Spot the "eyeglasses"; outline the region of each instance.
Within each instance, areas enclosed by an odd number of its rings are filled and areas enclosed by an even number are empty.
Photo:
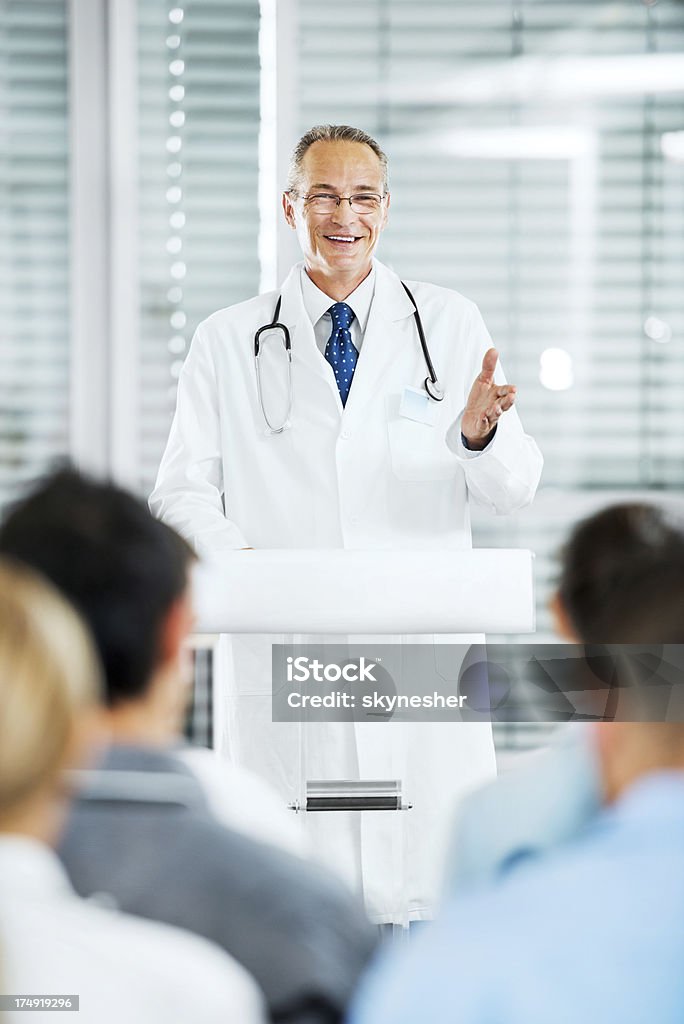
[[[352,211],[358,214],[369,214],[377,212],[381,207],[384,196],[378,194],[366,193],[355,194],[349,197],[336,195],[331,193],[315,193],[301,197],[307,207],[317,213],[333,213],[342,201],[348,201]]]

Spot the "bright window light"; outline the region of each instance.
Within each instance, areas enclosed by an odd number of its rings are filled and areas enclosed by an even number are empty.
[[[684,131],[674,131],[664,133],[661,137],[661,151],[663,155],[667,159],[678,162],[684,162]]]
[[[540,355],[540,365],[539,378],[542,385],[550,391],[560,391],[569,389],[572,385],[574,379],[572,358],[566,350],[561,348],[548,348]]]
[[[669,324],[655,316],[649,316],[644,323],[644,333],[652,340],[663,344],[669,342],[672,338],[672,330]]]
[[[178,355],[184,353],[186,346],[186,339],[181,335],[174,335],[169,339],[168,348],[171,353]]]

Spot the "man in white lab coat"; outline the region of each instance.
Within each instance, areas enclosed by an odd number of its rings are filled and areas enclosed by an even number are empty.
[[[452,290],[408,281],[409,295],[398,276],[372,257],[388,218],[387,160],[376,141],[358,129],[326,125],[307,132],[295,149],[283,205],[286,221],[296,232],[305,260],[292,269],[279,292],[262,295],[214,314],[199,326],[179,381],[177,410],[151,502],[153,511],[182,532],[206,558],[237,548],[308,548],[459,549],[471,547],[468,498],[498,514],[510,513],[533,500],[543,461],[534,440],[525,435],[514,408],[515,386],[506,384],[476,305]],[[294,726],[270,722],[270,649],[245,637],[234,645],[234,673],[229,685],[227,739],[231,755],[266,775],[288,799],[299,795],[299,745],[305,736],[307,778],[401,778],[414,808],[401,815],[410,831],[405,849],[390,840],[392,814],[319,815],[317,841],[327,857],[362,882],[369,908],[379,920],[396,920],[406,894],[412,917],[428,916],[435,883],[435,853],[453,797],[495,774],[491,727],[480,724],[371,723]],[[290,332],[292,365],[290,390],[283,330],[263,332],[257,369],[254,333],[277,320]],[[438,378],[444,400],[428,398],[423,381]],[[420,314],[434,374],[420,344],[416,308]],[[407,892],[396,891],[400,864],[407,865]],[[483,587],[496,587],[496,580],[482,580]]]

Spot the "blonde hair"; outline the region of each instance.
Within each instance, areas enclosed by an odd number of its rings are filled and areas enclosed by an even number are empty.
[[[50,584],[27,569],[0,559],[0,820],[21,806],[22,802],[43,786],[57,779],[72,737],[77,714],[96,700],[100,683],[99,665],[90,638],[76,613]]]

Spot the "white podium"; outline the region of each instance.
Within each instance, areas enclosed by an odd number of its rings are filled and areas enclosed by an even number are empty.
[[[534,633],[535,623],[532,568],[533,554],[528,550],[506,549],[379,551],[324,549],[231,551],[212,563],[196,567],[195,594],[198,633],[415,634]]]
[[[197,565],[194,582],[198,643],[221,634],[240,634],[250,651],[242,661],[252,672],[256,663],[262,678],[253,689],[243,685],[235,666],[214,682],[215,733],[220,736],[228,719],[237,732],[245,721],[260,740],[270,728],[279,743],[288,731],[292,761],[288,787],[279,787],[285,801],[319,829],[325,825],[336,837],[346,828],[375,835],[392,820],[391,837],[382,847],[388,875],[394,877],[394,892],[404,892],[411,868],[407,831],[408,820],[419,821],[425,788],[406,778],[401,758],[387,757],[385,772],[377,755],[390,738],[386,725],[335,722],[328,726],[332,739],[321,739],[321,722],[270,722],[271,643],[356,642],[362,637],[384,638],[404,636],[449,635],[454,643],[482,643],[484,633],[517,634],[534,632],[533,553],[515,549],[441,550],[334,550],[232,550],[209,564]],[[358,748],[356,756],[336,770],[335,753],[321,771],[321,751],[340,751],[350,740],[339,741],[340,730],[353,730]],[[251,741],[228,736],[224,747],[231,754],[247,749],[252,761],[248,766],[261,773]],[[408,918],[408,898],[399,910],[378,914],[379,919],[406,926]],[[264,765],[263,777],[273,784],[282,781],[283,771],[275,780]],[[396,721],[394,736],[411,725]],[[362,881],[366,889],[365,862],[360,854]],[[330,847],[340,846],[337,837]]]

